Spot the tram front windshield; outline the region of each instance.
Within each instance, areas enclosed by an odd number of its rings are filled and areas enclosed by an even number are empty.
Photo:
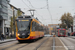
[[[30,20],[19,20],[17,21],[18,31],[29,31],[30,29],[30,22],[31,24]]]
[[[59,30],[60,34],[64,35],[65,31],[66,30]]]

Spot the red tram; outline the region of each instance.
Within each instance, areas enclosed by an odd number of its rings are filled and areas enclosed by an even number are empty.
[[[59,28],[58,31],[58,37],[66,37],[66,29],[63,28]]]

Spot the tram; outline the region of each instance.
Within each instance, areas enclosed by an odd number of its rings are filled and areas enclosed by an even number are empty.
[[[20,42],[22,42],[24,40],[34,40],[44,36],[43,25],[42,26],[41,22],[37,21],[39,20],[31,16],[21,16],[17,18],[15,23],[16,25],[16,39]]]
[[[66,29],[63,28],[59,28],[58,31],[58,37],[66,37]]]

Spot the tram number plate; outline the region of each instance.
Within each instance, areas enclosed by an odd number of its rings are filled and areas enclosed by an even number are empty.
[[[21,37],[24,38],[26,37]]]
[[[21,35],[26,35],[24,33]]]

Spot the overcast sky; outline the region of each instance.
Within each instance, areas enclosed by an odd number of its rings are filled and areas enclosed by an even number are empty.
[[[30,15],[30,12],[27,10],[31,9],[35,9],[36,10],[35,13],[35,17],[37,17],[42,23],[46,25],[49,24],[58,24],[62,22],[59,21],[61,17],[63,14],[68,12],[71,13],[72,17],[73,16],[75,15],[75,0],[48,0],[49,1],[47,2],[47,0],[9,0],[12,1],[10,3],[16,7],[19,8],[21,8],[22,11],[25,12],[25,15]],[[47,4],[48,2],[49,10],[49,12],[47,8]],[[52,21],[51,19],[52,17]]]

